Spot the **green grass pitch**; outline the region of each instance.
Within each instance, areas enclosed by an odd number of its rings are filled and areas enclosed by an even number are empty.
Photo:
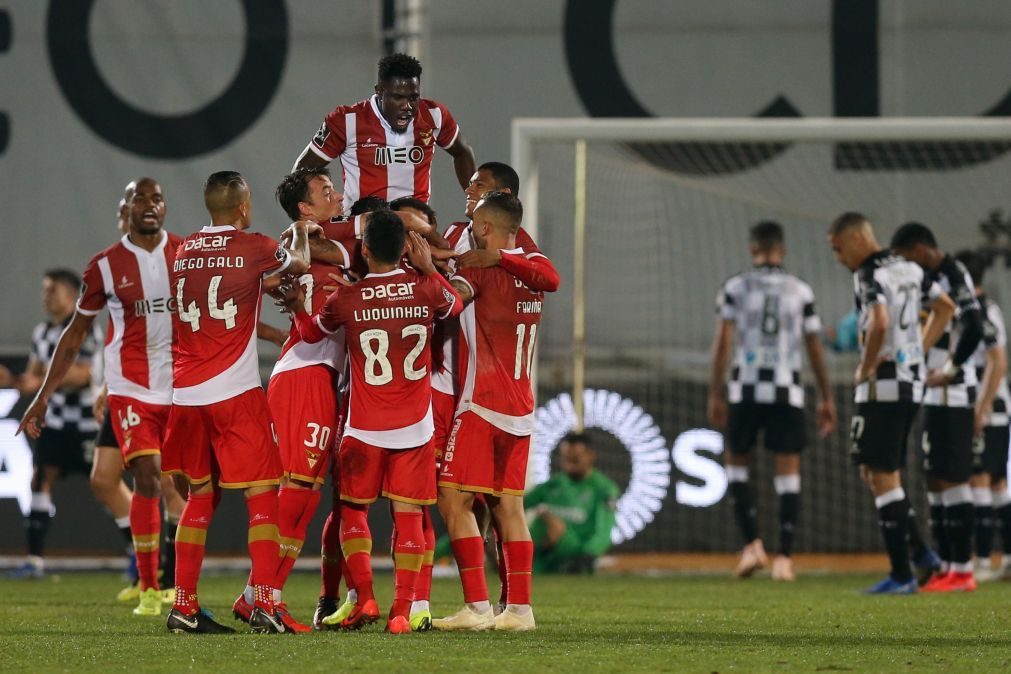
[[[988,583],[972,594],[864,598],[858,591],[878,578],[856,575],[802,577],[793,585],[781,585],[762,578],[742,582],[723,577],[535,577],[534,587],[538,631],[524,634],[491,633],[386,635],[379,624],[358,633],[318,633],[297,636],[279,635],[192,636],[167,634],[163,619],[132,617],[129,606],[115,604],[114,594],[123,585],[116,574],[64,574],[62,578],[33,582],[0,581],[5,607],[0,618],[0,655],[3,671],[146,671],[341,672],[402,672],[665,671],[669,672],[836,671],[1008,671],[1011,666],[1011,583]],[[228,609],[245,578],[232,575],[205,578],[201,585],[202,602],[228,624],[234,625]],[[308,621],[315,603],[319,580],[311,574],[294,574],[285,593],[295,617]],[[436,580],[432,595],[436,616],[455,610],[461,598],[456,579]],[[392,583],[390,574],[376,575],[381,608],[388,607]]]

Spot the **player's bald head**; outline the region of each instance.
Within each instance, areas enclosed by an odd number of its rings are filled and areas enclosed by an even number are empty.
[[[204,184],[204,193],[205,205],[212,217],[225,216],[234,213],[239,206],[248,202],[250,195],[249,187],[243,176],[235,171],[220,171],[210,175]]]
[[[498,191],[492,191],[483,195],[477,204],[474,213],[475,220],[488,223],[492,228],[506,234],[515,234],[519,229],[522,223],[523,209],[521,202],[515,195]]]

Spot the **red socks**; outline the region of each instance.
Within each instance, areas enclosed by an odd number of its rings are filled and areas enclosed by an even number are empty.
[[[340,547],[339,534],[339,528],[340,512],[339,507],[336,503],[325,521],[322,532],[321,551],[321,583],[320,596],[333,599],[340,599],[340,583],[344,562],[344,558]]]
[[[425,552],[424,536],[421,512],[393,512],[396,534],[393,549],[395,576],[394,599],[390,612],[390,619],[398,615],[408,617],[411,605],[415,598],[415,587],[422,565]]]
[[[483,539],[479,536],[461,538],[451,541],[452,548],[459,570],[464,596],[464,601],[469,604],[488,600],[488,593],[485,575],[484,560],[484,548]]]
[[[363,605],[366,601],[374,599],[371,559],[372,539],[367,520],[368,506],[342,502],[340,529],[340,543],[346,563],[358,594],[358,603]]]
[[[190,494],[182,513],[176,534],[176,599],[174,608],[189,616],[193,614],[200,608],[197,596],[197,586],[205,548],[206,535],[214,510],[214,493],[197,495]]]
[[[425,549],[421,568],[415,586],[415,601],[429,601],[430,598],[436,539],[429,508],[425,507],[423,511],[422,526],[425,545]]]
[[[531,588],[532,566],[534,547],[532,541],[514,541],[502,543],[504,566],[508,575],[508,591],[507,604],[529,605],[531,601]]]
[[[158,589],[159,549],[161,533],[160,497],[149,498],[134,492],[131,499],[129,515],[132,538],[137,561],[138,572],[141,590]]]
[[[275,588],[282,589],[301,551],[309,523],[314,515],[320,499],[320,491],[308,489],[281,488],[278,495],[278,527],[280,536],[279,547],[280,557],[274,583]]]
[[[268,610],[273,611],[272,591],[278,565],[279,553],[278,512],[278,497],[276,491],[271,490],[246,499],[249,520],[248,539],[248,550],[252,565],[251,576],[255,592],[255,605]]]

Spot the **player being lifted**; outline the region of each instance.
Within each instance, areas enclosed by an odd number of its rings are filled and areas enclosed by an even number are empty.
[[[1007,472],[1009,437],[1009,406],[1011,402],[1006,375],[1007,369],[1007,340],[1003,312],[995,301],[984,293],[982,283],[986,266],[983,257],[978,253],[966,250],[955,255],[956,259],[964,265],[974,283],[976,296],[984,313],[984,335],[973,356],[979,388],[975,407],[973,473],[971,480],[976,516],[975,544],[977,581],[994,580],[1006,575],[1011,565],[1011,499],[1007,491]],[[1000,525],[1003,550],[1001,569],[992,569],[991,562],[994,528]]]
[[[474,312],[461,319],[460,392],[455,422],[443,456],[439,479],[439,507],[447,526],[464,591],[465,606],[452,616],[432,621],[437,630],[532,630],[536,625],[530,604],[533,545],[526,522],[523,500],[530,437],[534,424],[534,408],[530,377],[544,293],[530,289],[503,267],[459,269],[451,281],[467,302],[474,301]],[[519,254],[515,239],[522,220],[522,205],[515,196],[499,192],[485,194],[474,211],[472,230],[478,248],[502,250],[507,254]],[[484,570],[484,544],[472,507],[476,492],[485,496],[501,536],[508,592],[506,609],[496,617],[490,605]]]
[[[780,499],[780,547],[772,567],[773,580],[794,581],[791,553],[799,512],[800,482],[800,454],[805,444],[804,390],[801,383],[802,347],[807,351],[818,389],[817,422],[821,438],[835,429],[836,413],[820,338],[821,324],[815,310],[815,297],[808,284],[782,269],[785,247],[782,227],[776,222],[763,221],[750,228],[750,246],[753,268],[726,281],[717,298],[718,319],[713,344],[708,409],[709,423],[727,433],[726,470],[735,518],[745,544],[735,575],[745,578],[769,563],[756,527],[756,514],[749,486],[749,467],[760,430],[764,444],[775,456],[774,488]],[[737,346],[729,384],[724,381],[735,341]]]
[[[908,534],[911,507],[901,484],[900,470],[904,466],[907,438],[923,394],[924,344],[934,344],[939,334],[939,329],[953,313],[953,305],[936,284],[927,279],[920,267],[880,248],[868,219],[859,213],[848,212],[839,216],[828,229],[828,242],[838,261],[853,272],[855,298],[860,332],[860,360],[854,375],[856,408],[851,427],[854,460],[874,497],[881,531],[891,565],[890,575],[866,591],[871,594],[906,594],[918,592],[910,564]],[[918,319],[924,292],[931,303],[926,332],[922,337]]]
[[[21,426],[37,436],[37,422],[44,417],[47,401],[74,360],[97,315],[107,306],[110,313],[110,332],[105,349],[105,373],[109,391],[108,406],[124,463],[133,475],[135,489],[130,501],[130,525],[138,567],[141,594],[134,615],[160,616],[162,599],[158,586],[159,548],[161,533],[161,450],[164,444],[172,393],[172,351],[173,345],[172,298],[169,275],[181,238],[164,231],[165,203],[159,183],[150,178],[137,179],[130,203],[129,231],[121,240],[92,258],[84,274],[82,293],[73,318],[58,342],[46,380],[34,403],[26,412]]]
[[[461,187],[465,187],[475,167],[474,153],[462,136],[455,120],[446,107],[434,100],[421,98],[421,64],[413,57],[398,53],[381,58],[378,65],[378,77],[374,95],[353,105],[339,106],[327,115],[319,129],[296,161],[294,168],[324,166],[339,158],[342,166],[345,212],[358,198],[375,195],[389,201],[406,196],[414,196],[427,204],[430,196],[431,166],[436,146],[444,148],[453,158],[455,171]]]
[[[245,231],[251,226],[252,207],[249,186],[241,175],[230,170],[212,174],[205,183],[204,198],[212,223],[183,240],[173,267],[172,287],[177,305],[175,379],[163,464],[166,471],[184,473],[190,484],[189,496],[177,532],[176,601],[166,624],[171,632],[231,632],[199,607],[197,588],[208,526],[215,508],[215,491],[221,488],[244,489],[249,518],[248,543],[255,593],[249,624],[255,632],[288,632],[281,608],[274,604],[273,589],[279,557],[277,485],[283,473],[266,398],[259,379],[256,335],[264,276],[282,272],[301,274],[309,268],[307,234],[318,231],[318,224],[293,223],[293,243],[290,252],[269,237]]]
[[[394,598],[387,621],[387,630],[396,634],[410,632],[408,616],[423,555],[422,506],[434,503],[436,495],[430,386],[431,351],[429,345],[434,321],[458,314],[463,306],[458,294],[434,268],[428,244],[414,231],[408,237],[402,221],[389,210],[374,211],[365,230],[362,249],[370,271],[359,284],[340,287],[328,297],[318,315],[307,314],[300,287],[286,290],[286,300],[303,340],[312,345],[343,328],[350,361],[350,405],[339,452],[341,507],[340,542],[357,591],[357,605],[341,626],[352,630],[379,619],[379,610],[374,596],[371,566],[372,540],[367,518],[369,506],[382,495],[391,501],[396,531],[394,546],[395,581]],[[411,263],[418,273],[400,267],[405,245]]]
[[[973,494],[969,482],[972,474],[974,413],[977,395],[977,376],[971,358],[983,335],[983,318],[972,280],[963,265],[939,249],[931,230],[920,223],[907,223],[899,228],[892,237],[891,246],[896,253],[922,267],[927,278],[935,282],[956,303],[955,317],[945,323],[941,337],[934,344],[925,344],[928,373],[924,395],[924,431],[922,441],[932,530],[943,563],[942,572],[923,586],[924,591],[968,591],[976,588],[972,564],[972,538],[974,526]]]

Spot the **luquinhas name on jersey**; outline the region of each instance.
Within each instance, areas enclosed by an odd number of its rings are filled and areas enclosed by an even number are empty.
[[[413,297],[414,293],[415,282],[409,282],[407,283],[393,283],[382,285],[372,286],[368,286],[361,288],[361,296],[363,300],[381,299],[407,297]]]
[[[542,301],[538,300],[532,300],[530,301],[520,301],[516,302],[516,314],[538,314],[542,313]]]
[[[918,343],[909,343],[901,346],[896,352],[895,361],[901,365],[909,365],[921,363],[924,357],[922,344]]]
[[[389,307],[380,307],[357,309],[353,310],[353,317],[356,322],[363,323],[369,323],[382,320],[411,319],[426,319],[430,317],[430,308],[427,306],[393,306]]]
[[[235,257],[215,256],[217,257],[196,257],[178,258],[175,260],[173,269],[177,272],[185,270],[214,269],[232,269],[244,267],[244,257]]]

